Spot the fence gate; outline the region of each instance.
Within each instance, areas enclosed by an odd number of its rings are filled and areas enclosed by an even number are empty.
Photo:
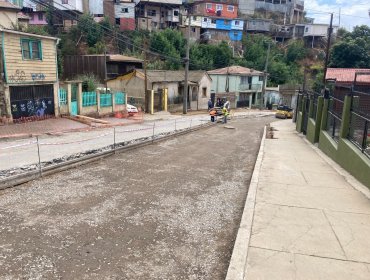
[[[34,117],[39,118],[43,118],[47,116],[51,116],[55,115],[54,100],[54,89],[53,85],[41,85],[37,86],[10,86],[10,94],[11,110],[13,119],[27,118]]]
[[[71,95],[71,115],[76,116],[74,115],[78,115],[78,110],[77,93],[78,89],[77,84],[72,84],[71,89],[72,90]]]

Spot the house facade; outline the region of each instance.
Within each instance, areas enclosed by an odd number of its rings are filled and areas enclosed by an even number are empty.
[[[35,118],[41,118],[58,115],[58,104],[57,100],[58,96],[57,45],[59,39],[52,37],[43,36],[4,29],[0,29],[0,34],[2,38],[0,66],[1,66],[0,95],[0,113],[2,117],[6,117],[11,121],[16,121],[20,119]]]
[[[160,95],[166,90],[170,112],[182,109],[182,103],[184,91],[184,71],[154,70],[147,70],[147,81],[148,79],[147,89],[153,92],[155,98]],[[188,107],[194,110],[207,109],[207,103],[210,96],[212,80],[206,71],[189,71],[189,90]],[[140,100],[142,104],[144,104],[145,94],[145,76],[143,70],[133,70],[131,72],[108,81],[108,87],[114,91],[125,91],[129,100]]]
[[[136,2],[136,15],[137,25],[138,29],[143,30],[148,30],[150,31],[168,28],[178,28],[180,21],[180,8],[182,4],[182,0],[167,0],[169,1],[161,0],[153,0],[151,1],[147,0]]]
[[[231,66],[229,67],[208,71],[208,73],[212,79],[212,84],[211,95],[214,94],[221,98],[225,97],[228,98],[231,103],[232,107],[247,107],[251,108],[260,104],[261,98],[263,79],[264,74],[262,72],[239,66]]]

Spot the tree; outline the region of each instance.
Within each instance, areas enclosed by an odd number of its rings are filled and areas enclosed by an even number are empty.
[[[80,17],[80,21],[78,22],[77,29],[85,36],[86,40],[87,43],[89,47],[94,47],[98,42],[102,40],[103,36],[103,31],[101,27],[98,23],[94,21],[94,19],[92,15],[85,14],[81,16]]]
[[[370,67],[370,59],[369,54],[365,48],[359,44],[359,39],[355,40],[343,41],[336,44],[332,47],[329,66],[336,68],[363,68]]]

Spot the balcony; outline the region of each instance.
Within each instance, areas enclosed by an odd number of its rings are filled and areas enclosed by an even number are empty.
[[[248,92],[257,92],[261,91],[262,87],[262,85],[260,84],[239,84],[239,91]]]

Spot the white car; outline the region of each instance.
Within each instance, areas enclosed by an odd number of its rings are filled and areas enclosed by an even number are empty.
[[[126,107],[127,111],[129,115],[133,115],[137,113],[138,113],[138,111],[137,107],[133,106],[134,105],[127,104]]]

